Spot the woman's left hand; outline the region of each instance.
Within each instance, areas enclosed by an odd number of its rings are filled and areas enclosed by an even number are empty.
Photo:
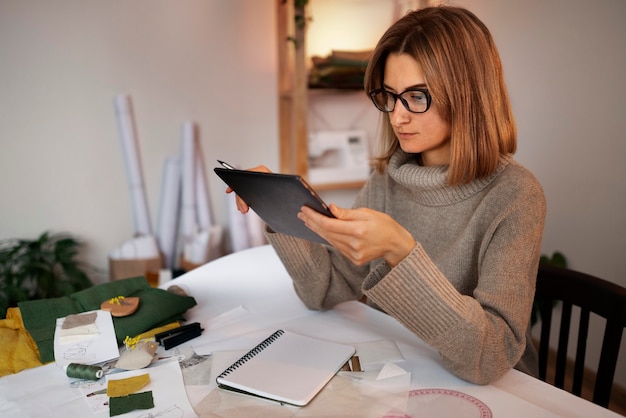
[[[396,265],[410,253],[416,245],[416,241],[408,231],[387,214],[366,208],[347,209],[331,204],[330,209],[335,218],[327,217],[308,207],[302,207],[298,217],[312,230],[328,241],[333,246],[354,263],[358,265],[362,265],[377,258],[383,257],[392,267]]]

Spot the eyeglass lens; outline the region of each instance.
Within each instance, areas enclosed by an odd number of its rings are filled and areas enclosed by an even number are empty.
[[[398,95],[383,89],[379,89],[370,93],[370,96],[373,102],[378,109],[384,112],[394,112],[396,101],[399,99],[407,110],[414,113],[422,113],[428,110],[430,103],[430,98],[428,92],[424,90],[408,90]]]

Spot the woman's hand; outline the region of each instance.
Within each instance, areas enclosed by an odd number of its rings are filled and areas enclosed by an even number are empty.
[[[302,207],[298,217],[312,230],[325,239],[355,264],[361,265],[380,257],[384,258],[392,267],[396,265],[410,253],[416,245],[416,241],[408,231],[387,214],[366,208],[352,209],[347,209],[331,204],[330,209],[335,218],[327,217],[308,207]]]
[[[236,199],[236,205],[239,212],[243,214],[247,213],[249,211],[249,207],[246,202],[244,202],[237,194]],[[270,169],[263,165],[261,165],[256,167],[248,169],[246,170],[250,171],[265,172],[270,173],[271,171]],[[234,191],[229,187],[227,187],[226,192],[227,193],[231,193]]]

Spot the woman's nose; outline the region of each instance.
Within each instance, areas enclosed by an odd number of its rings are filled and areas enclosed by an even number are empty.
[[[410,120],[410,115],[408,111],[399,100],[397,100],[393,111],[389,113],[390,121],[392,125],[400,125],[406,123]]]

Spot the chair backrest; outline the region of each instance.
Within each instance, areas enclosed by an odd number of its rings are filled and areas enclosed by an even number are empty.
[[[591,275],[552,265],[541,263],[538,271],[535,300],[538,307],[541,320],[541,331],[539,349],[539,358],[540,378],[545,382],[553,308],[556,301],[562,301],[562,311],[558,342],[554,385],[564,390],[564,383],[572,306],[580,307],[580,318],[574,365],[573,385],[570,393],[581,396],[590,312],[607,319],[593,394],[593,402],[604,407],[608,407],[623,330],[626,325],[626,288]]]

